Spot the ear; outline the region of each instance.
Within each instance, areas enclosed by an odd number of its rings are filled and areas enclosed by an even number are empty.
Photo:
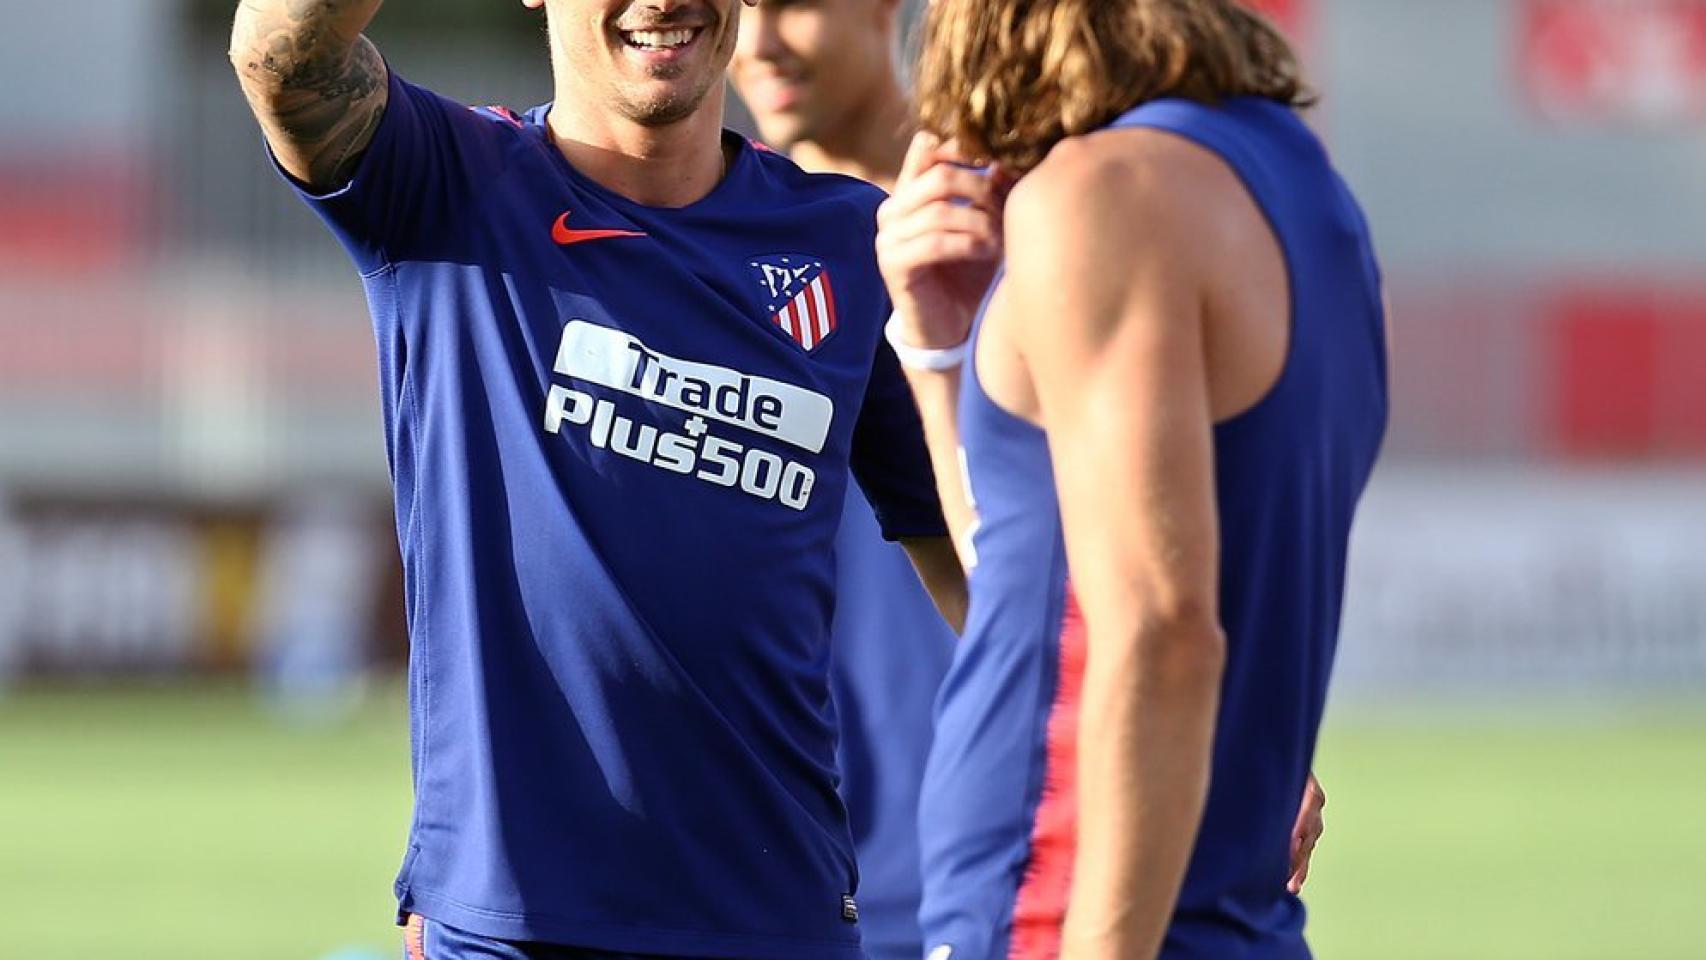
[[[523,6],[529,9],[540,9],[546,0],[521,0]]]

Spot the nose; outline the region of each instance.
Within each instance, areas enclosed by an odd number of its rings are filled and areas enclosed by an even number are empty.
[[[626,7],[622,19],[636,15],[648,21],[679,20],[685,18],[694,20],[715,21],[714,8],[703,0],[637,0]]]

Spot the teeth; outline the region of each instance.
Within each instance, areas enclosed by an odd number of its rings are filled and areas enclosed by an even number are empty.
[[[629,41],[637,46],[656,49],[661,49],[677,47],[685,44],[692,40],[694,32],[691,28],[661,31],[633,31],[628,34]]]

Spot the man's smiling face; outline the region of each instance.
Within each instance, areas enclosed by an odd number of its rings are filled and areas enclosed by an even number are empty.
[[[566,83],[578,96],[627,120],[647,126],[665,126],[691,117],[723,79],[723,72],[734,49],[739,22],[737,0],[544,0],[557,68],[570,74],[559,78],[559,90]],[[523,0],[533,7],[541,0]]]

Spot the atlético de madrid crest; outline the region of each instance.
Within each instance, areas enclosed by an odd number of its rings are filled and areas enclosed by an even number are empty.
[[[813,351],[834,333],[837,327],[836,305],[829,274],[819,258],[797,254],[773,254],[756,258],[749,263],[767,295],[765,309],[770,321],[808,353]]]

